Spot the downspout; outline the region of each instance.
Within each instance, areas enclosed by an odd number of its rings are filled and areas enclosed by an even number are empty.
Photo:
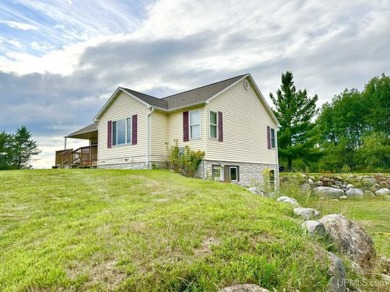
[[[148,115],[148,119],[147,136],[147,168],[150,169],[151,169],[151,118],[152,118],[151,116],[155,109],[156,108],[151,107]]]
[[[275,148],[276,168],[275,173],[277,174],[276,178],[275,191],[277,191],[279,187],[280,180],[279,179],[279,168],[278,151],[278,145],[277,141],[278,141],[277,137],[279,129],[279,126],[277,126],[277,130],[275,132]]]
[[[64,137],[64,150],[68,149],[67,148],[67,137]]]

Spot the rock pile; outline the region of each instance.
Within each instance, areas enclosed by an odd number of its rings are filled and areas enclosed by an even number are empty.
[[[373,242],[366,232],[355,223],[349,220],[343,216],[338,214],[332,214],[324,216],[316,221],[312,219],[321,215],[317,210],[310,208],[304,208],[300,207],[295,199],[284,196],[277,199],[278,202],[291,204],[295,215],[299,216],[305,220],[302,224],[304,231],[310,236],[322,238],[326,237],[333,241],[339,253],[344,254],[352,261],[356,271],[363,274],[374,266],[376,255]],[[328,291],[346,291],[346,275],[344,266],[342,260],[334,254],[328,253],[330,264],[328,273],[331,277],[328,286]],[[356,196],[362,195],[358,190]],[[353,190],[353,187],[349,187],[349,190]]]
[[[350,175],[346,177],[328,175],[328,176],[323,175],[317,178],[313,176],[301,175],[303,176],[284,177],[281,179],[283,184],[283,180],[298,179],[301,184],[303,190],[311,190],[314,195],[335,199],[360,198],[376,196],[384,196],[390,199],[390,177],[380,174],[376,174],[372,176],[364,176]]]

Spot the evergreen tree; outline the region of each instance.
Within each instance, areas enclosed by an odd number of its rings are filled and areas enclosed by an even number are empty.
[[[13,167],[11,167],[12,151],[12,146],[13,136],[3,131],[1,132],[0,133],[0,170],[9,169]]]
[[[32,140],[30,131],[28,131],[26,127],[22,126],[22,127],[17,129],[16,133],[13,138],[12,149],[12,165],[17,169],[31,168],[31,165],[29,163],[32,157],[32,156],[40,154],[36,141]]]
[[[288,164],[287,168],[291,172],[293,160],[299,158],[307,160],[315,159],[319,155],[319,151],[314,147],[318,137],[314,124],[311,121],[318,112],[316,105],[318,98],[317,94],[313,98],[308,98],[306,89],[297,91],[294,85],[292,73],[288,71],[281,76],[281,88],[276,91],[276,98],[271,92],[270,97],[275,107],[274,113],[281,126],[278,136],[278,141],[279,155],[281,159],[286,159]]]

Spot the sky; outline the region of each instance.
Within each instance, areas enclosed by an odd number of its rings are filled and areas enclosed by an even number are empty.
[[[23,125],[27,127],[42,152],[32,163],[34,168],[50,168],[54,163],[54,152],[64,148],[64,136],[92,123],[94,117],[118,86],[122,86],[158,97],[162,97],[246,73],[250,73],[266,99],[272,105],[268,95],[280,87],[281,74],[287,71],[293,72],[295,85],[298,89],[307,89],[309,96],[319,95],[318,107],[347,88],[361,90],[372,77],[390,73],[390,0],[335,0],[321,1],[299,0],[244,0],[148,0],[144,1],[130,0],[33,0],[2,0],[0,4],[0,131],[13,133]],[[68,139],[68,147],[87,146],[87,141]]]

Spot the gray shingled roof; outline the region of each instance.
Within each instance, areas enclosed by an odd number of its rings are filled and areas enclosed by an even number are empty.
[[[169,96],[161,99],[148,95],[126,88],[121,87],[121,89],[129,93],[143,101],[148,104],[162,109],[170,110],[182,108],[189,106],[200,104],[206,102],[207,100],[228,87],[242,78],[247,75],[240,75],[235,77],[214,83],[180,93]]]
[[[123,90],[127,92],[145,102],[150,105],[164,109],[168,109],[168,105],[167,102],[162,99],[157,98],[143,93],[141,93],[127,88],[119,87]]]
[[[65,137],[68,138],[79,138],[84,139],[84,136],[93,136],[92,132],[96,132],[98,131],[97,124],[96,122],[85,127],[70,134]]]
[[[168,104],[168,109],[170,110],[198,104],[206,102],[207,100],[228,87],[246,75],[241,75],[229,79],[214,83],[177,94],[176,94],[163,98]]]

